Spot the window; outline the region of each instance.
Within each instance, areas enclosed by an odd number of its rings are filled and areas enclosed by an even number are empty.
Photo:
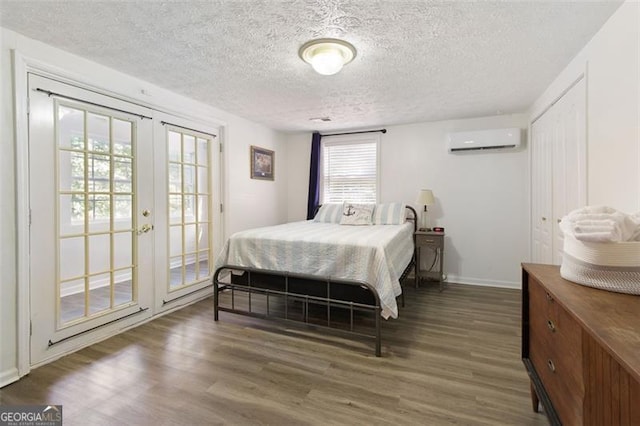
[[[366,203],[376,203],[378,192],[378,155],[379,135],[368,135],[364,136],[335,139],[322,142],[321,194],[321,203],[348,201]]]

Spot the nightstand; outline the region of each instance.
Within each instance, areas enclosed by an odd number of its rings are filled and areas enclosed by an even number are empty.
[[[434,279],[438,281],[440,291],[442,291],[443,281],[444,247],[444,242],[445,232],[419,231],[414,233],[417,256],[415,268],[416,280],[416,288],[422,279]],[[434,259],[434,263],[430,269],[426,270],[421,269],[421,265],[422,251],[432,251],[436,257]],[[438,270],[434,272],[433,267],[438,262]]]

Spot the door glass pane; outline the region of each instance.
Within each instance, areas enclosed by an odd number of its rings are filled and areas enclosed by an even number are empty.
[[[198,222],[205,222],[209,220],[209,197],[207,196],[198,196],[197,198],[198,202],[197,206],[198,210]]]
[[[199,253],[199,279],[208,278],[210,274],[209,259],[209,251],[203,251]]]
[[[182,224],[182,195],[169,195],[169,216],[170,224]]]
[[[115,157],[114,160],[114,177],[113,182],[114,188],[114,192],[121,193],[131,193],[132,189],[133,175],[132,162],[131,158]]]
[[[182,226],[170,226],[170,236],[169,245],[170,249],[169,252],[171,257],[177,256],[182,254],[183,250],[182,249]]]
[[[110,153],[110,122],[109,117],[92,113],[87,113],[87,120],[88,142],[88,150],[96,152],[106,153]]]
[[[181,159],[181,134],[173,131],[168,131],[168,158],[170,162],[179,162]]]
[[[132,246],[132,232],[120,232],[113,234],[114,241],[114,262],[113,269],[129,268],[133,265]]]
[[[209,183],[208,180],[208,168],[204,167],[198,167],[198,171],[197,172],[198,174],[197,179],[198,185],[197,192],[200,194],[208,194]]]
[[[196,208],[195,203],[196,197],[193,195],[183,195],[184,211],[184,215],[183,219],[185,223],[191,223],[196,221],[195,212]]]
[[[59,169],[67,172],[59,174],[59,187],[61,191],[71,191],[82,192],[85,188],[85,154],[81,152],[62,150],[59,153]]]
[[[195,139],[193,136],[185,134],[184,136],[183,149],[183,162],[185,163],[196,164],[196,152]]]
[[[133,124],[129,121],[90,111],[60,106],[58,110],[58,158],[59,250],[58,259],[60,298],[59,325],[81,318],[88,319],[93,315],[111,310],[116,305],[134,301],[136,285],[133,279],[135,241],[133,237],[135,200],[133,194],[133,183],[135,179],[133,156],[134,149]]]
[[[84,111],[64,106],[58,106],[58,113],[59,145],[61,149],[73,149],[84,150],[85,146],[84,133]]]
[[[174,257],[170,258],[170,280],[169,284],[170,290],[181,287],[184,281],[183,276],[183,260],[182,255],[178,257]]]
[[[202,165],[208,165],[209,161],[208,160],[208,149],[209,141],[202,138],[197,138],[197,164]]]
[[[113,195],[114,205],[114,230],[127,230],[132,229],[132,195]]]
[[[182,192],[182,168],[180,164],[170,164],[169,169],[169,193],[178,193]]]
[[[68,194],[64,194],[59,197],[59,216],[60,235],[63,236],[78,234],[82,234],[84,231],[84,195]]]
[[[89,227],[89,232],[108,232],[110,229],[110,223],[109,223],[111,215],[110,206],[110,196],[106,194],[88,194],[89,200],[87,204],[89,215],[88,221]]]
[[[198,249],[199,251],[206,250],[209,248],[209,236],[208,232],[209,228],[209,224],[208,223],[206,224],[199,224],[198,227]]]
[[[60,322],[64,324],[85,316],[85,278],[68,281],[64,281],[60,283]]]
[[[89,285],[90,291],[89,298],[90,314],[95,314],[110,308],[111,304],[111,273],[106,273],[104,274],[94,275],[89,277]]]
[[[185,225],[184,230],[184,240],[185,244],[184,251],[185,254],[193,254],[197,249],[196,242],[197,238],[196,229],[196,224],[190,224],[189,225]],[[193,258],[190,262],[196,262]]]
[[[196,185],[195,166],[189,165],[183,165],[183,186],[184,184],[183,191],[185,193],[196,193]]]
[[[117,119],[112,120],[114,138],[113,139],[113,154],[128,156],[132,156],[132,126],[130,122]]]
[[[125,269],[119,270],[115,273],[114,282],[115,280],[114,302],[114,306],[117,306],[129,303],[133,301],[133,290],[132,269],[129,268]]]
[[[111,247],[109,234],[105,234],[101,235],[89,235],[89,273],[94,274],[100,272],[108,271],[111,269],[110,256],[110,251]]]
[[[59,272],[61,280],[67,280],[73,278],[82,277],[85,273],[84,255],[85,247],[84,249],[85,237],[78,237],[76,238],[64,238],[60,239],[60,255]]]

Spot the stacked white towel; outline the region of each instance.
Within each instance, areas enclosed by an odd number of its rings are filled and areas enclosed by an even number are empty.
[[[560,228],[563,233],[572,235],[577,240],[588,242],[599,242],[603,243],[631,241],[640,241],[640,212],[632,215],[625,214],[610,207],[602,206],[588,206],[572,211],[560,221]]]

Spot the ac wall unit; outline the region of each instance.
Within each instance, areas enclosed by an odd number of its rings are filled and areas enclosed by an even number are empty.
[[[448,152],[453,153],[487,150],[493,150],[516,149],[521,145],[521,130],[518,128],[508,128],[504,129],[496,129],[448,133]]]

